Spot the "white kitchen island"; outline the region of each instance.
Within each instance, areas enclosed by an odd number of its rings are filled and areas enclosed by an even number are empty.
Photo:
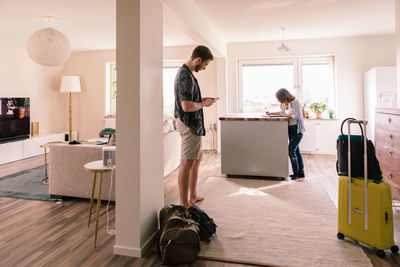
[[[268,117],[261,114],[240,113],[238,114],[230,114],[220,117],[221,127],[221,173],[229,175],[241,175],[256,176],[279,177],[281,178],[288,177],[289,173],[288,142],[288,118],[284,117]]]

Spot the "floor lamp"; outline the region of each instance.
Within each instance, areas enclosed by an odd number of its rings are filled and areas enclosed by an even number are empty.
[[[72,139],[72,93],[77,93],[81,92],[80,81],[80,80],[79,76],[63,76],[61,81],[60,92],[65,93],[69,93],[69,140],[71,143]]]

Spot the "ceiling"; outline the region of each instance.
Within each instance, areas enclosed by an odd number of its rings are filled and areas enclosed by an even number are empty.
[[[285,40],[301,39],[384,34],[395,34],[395,0],[179,0],[183,1],[192,1],[211,23],[224,42],[252,42],[257,41],[280,40],[282,36],[281,27],[285,27]],[[45,16],[53,16],[50,26],[62,32],[69,38],[73,50],[115,49],[116,31],[115,26],[116,0],[0,0],[0,35],[25,42],[34,31],[49,26]],[[184,34],[168,23],[169,13],[164,13],[164,46],[195,44],[194,40]]]

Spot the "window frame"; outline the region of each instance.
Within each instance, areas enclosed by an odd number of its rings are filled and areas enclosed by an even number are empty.
[[[237,103],[238,111],[242,114],[244,106],[243,108],[244,103],[243,96],[243,66],[253,66],[284,65],[293,64],[294,71],[293,75],[293,79],[294,83],[293,88],[294,93],[298,98],[301,103],[304,103],[303,93],[302,78],[302,70],[301,66],[305,63],[328,63],[330,68],[332,77],[333,99],[334,106],[333,108],[337,115],[337,90],[336,85],[335,64],[335,57],[332,55],[325,56],[310,56],[288,57],[255,58],[253,59],[238,59],[237,63],[238,79],[238,89],[237,96],[238,94]]]
[[[113,105],[113,101],[116,101],[116,97],[112,97],[113,93],[112,86],[113,81],[116,80],[116,62],[106,62],[105,65],[105,74],[106,72],[105,79],[105,117],[115,117],[116,115],[116,110],[112,110]],[[114,73],[114,69],[115,67],[115,71]],[[116,104],[115,102],[115,106],[116,108]]]
[[[338,114],[337,109],[338,105],[337,104],[337,97],[336,78],[335,71],[334,56],[316,56],[314,57],[299,57],[298,59],[299,65],[306,64],[316,64],[320,63],[324,64],[327,63],[331,71],[330,73],[332,81],[333,99],[333,107],[330,107],[336,112],[334,113]],[[302,83],[303,84],[302,78],[303,78],[302,72],[302,68],[298,68],[299,76],[298,74],[299,79],[299,83],[301,86],[301,97],[299,97],[299,98],[304,105],[303,89]]]

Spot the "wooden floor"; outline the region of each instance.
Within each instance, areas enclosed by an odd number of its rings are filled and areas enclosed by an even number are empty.
[[[105,206],[103,206],[100,217],[98,247],[93,249],[94,239],[94,219],[89,229],[87,225],[89,201],[85,200],[65,200],[61,203],[7,198],[0,197],[0,266],[153,266],[160,266],[159,257],[153,252],[142,258],[135,258],[113,255],[114,236],[107,234],[106,229],[106,219]],[[331,198],[336,202],[337,196],[337,178],[335,170],[335,156],[325,155],[304,155],[306,178],[322,184]],[[204,153],[203,161],[199,171],[199,184],[203,183],[209,176],[223,176],[220,172],[220,155],[215,153]],[[43,165],[44,159],[42,155],[32,158],[7,164],[0,165],[0,177],[38,166]],[[364,246],[364,250],[375,266],[400,266],[400,256],[387,252],[385,260],[377,257],[374,250]],[[164,183],[165,197],[165,203],[172,203],[178,198],[177,181],[177,169],[166,178]],[[203,260],[199,259],[193,263],[185,266],[246,266],[248,265]],[[395,241],[399,246],[400,238],[400,211],[396,211],[395,216]],[[114,206],[110,205],[110,228],[114,228]]]

